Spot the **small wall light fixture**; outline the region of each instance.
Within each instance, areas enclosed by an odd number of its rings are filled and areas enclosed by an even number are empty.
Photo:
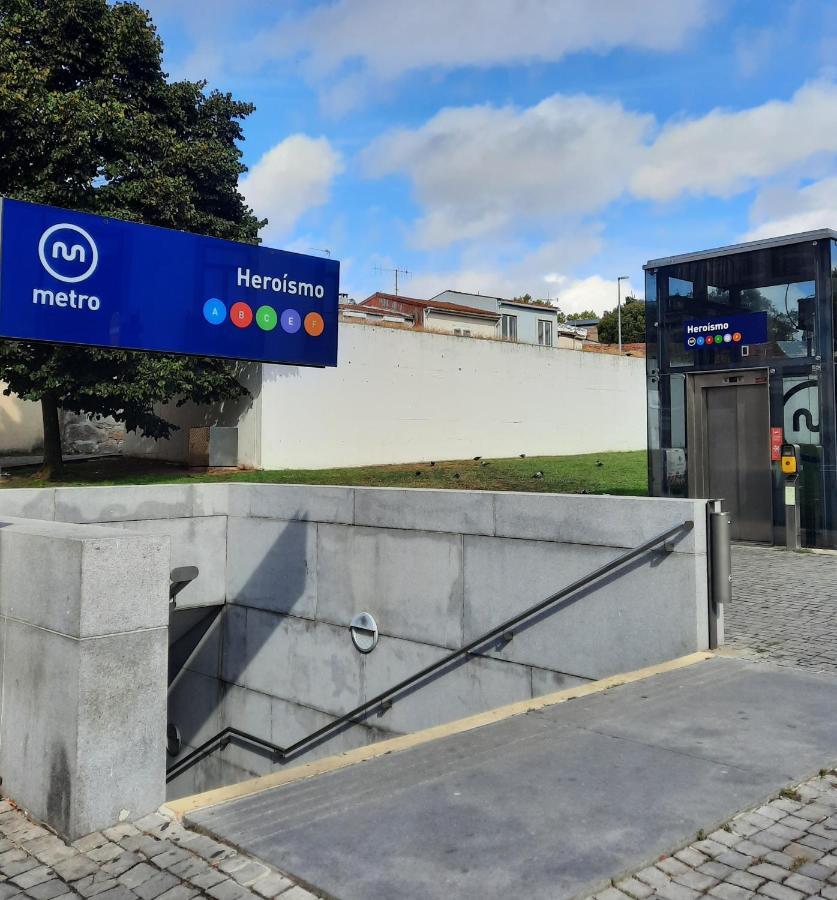
[[[350,624],[350,630],[352,641],[357,650],[362,653],[368,653],[372,651],[377,644],[379,635],[377,623],[372,615],[367,612],[361,612],[354,616]]]

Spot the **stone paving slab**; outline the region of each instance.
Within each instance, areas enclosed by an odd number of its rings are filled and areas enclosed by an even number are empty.
[[[654,864],[661,855],[691,844],[700,828],[714,828],[743,808],[763,804],[788,782],[800,779],[837,759],[837,678],[730,658],[719,658],[353,766],[190,814],[187,820],[342,900],[486,898],[520,897],[534,900],[579,897],[604,889],[613,877],[633,872],[635,900],[657,893],[666,900],[689,900],[715,888],[719,900],[736,900],[750,889],[754,852],[720,840],[688,848],[706,857],[713,867],[701,870],[703,857],[674,859],[661,868]],[[805,837],[790,808],[780,820],[754,822],[751,833],[782,847],[780,854]],[[797,891],[803,882],[773,882],[773,900],[800,900],[784,891]]]
[[[70,844],[30,820],[10,799],[0,800],[0,900],[79,900],[84,897],[99,900],[197,900],[202,897],[217,900],[312,900],[319,895],[309,892],[284,874],[222,843],[188,829],[164,815],[154,814],[134,823],[122,823],[84,837]]]
[[[781,665],[798,667],[820,672],[837,673],[837,554],[793,553],[782,549],[735,545],[732,552],[733,598],[725,611],[726,641],[753,657]]]

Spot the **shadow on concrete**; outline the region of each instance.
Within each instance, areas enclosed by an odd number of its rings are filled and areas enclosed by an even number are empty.
[[[188,667],[193,677],[181,678],[169,697],[169,719],[178,725],[183,751],[175,756],[167,755],[168,765],[231,723],[224,706],[228,693],[239,684],[246,668],[272,636],[276,628],[259,630],[243,628],[244,642],[232,652],[231,618],[236,614],[248,615],[249,607],[238,606],[228,598],[224,610],[213,625],[199,669],[195,660]],[[304,528],[287,527],[268,550],[244,587],[243,593],[247,593],[247,586],[263,582],[266,573],[275,568],[267,561],[274,555],[284,559],[306,558],[306,541]],[[287,574],[281,584],[286,614],[291,614],[304,595],[306,584],[304,570],[297,568]],[[268,720],[259,736],[270,741],[272,723]],[[202,671],[208,662],[215,674],[214,678]],[[282,620],[283,613],[274,613],[277,627]],[[211,734],[203,733],[211,723]],[[184,780],[180,776],[174,784]]]
[[[211,736],[205,733],[197,743],[195,737],[214,715],[218,718],[213,734],[233,724],[265,740],[272,740],[271,721],[266,721],[261,729],[241,726],[223,707],[227,697],[235,685],[240,685],[246,668],[269,641],[286,616],[292,616],[306,589],[306,575],[301,567],[294,567],[282,582],[283,611],[261,610],[276,618],[274,627],[260,630],[244,627],[244,642],[234,644],[231,623],[230,611],[235,605],[228,602],[226,613],[216,627],[222,629],[217,639],[216,682],[204,677],[209,695],[200,715],[191,718],[183,734],[184,744],[192,747]],[[279,766],[297,763],[301,758],[358,726],[367,729],[366,740],[394,736],[396,732],[376,728],[374,720],[384,714],[392,703],[401,702],[468,664],[472,658],[496,658],[489,655],[508,646],[503,636],[489,640],[393,695],[385,701],[358,714],[294,753],[276,760],[271,751],[235,736],[231,742]],[[633,572],[649,565],[655,569],[670,555],[660,548],[650,551],[527,619],[513,628],[515,637],[552,618]],[[263,585],[265,574],[275,570],[275,562],[270,562],[271,557],[282,559],[304,558],[306,553],[306,533],[304,528],[287,527],[271,546],[241,592],[246,597],[248,586]],[[251,606],[237,606],[237,615],[249,615]],[[179,696],[171,708],[180,707],[188,698]],[[323,678],[335,678],[335,671],[323,671]],[[281,685],[276,685],[273,694],[281,699]],[[528,605],[535,606],[543,597],[533,597]],[[357,699],[357,705],[361,705],[363,688],[361,679],[361,695]],[[337,719],[336,715],[319,712]],[[306,705],[288,700],[298,706]],[[288,525],[299,524],[291,520]]]

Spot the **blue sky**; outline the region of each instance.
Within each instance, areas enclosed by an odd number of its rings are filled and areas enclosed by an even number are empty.
[[[165,64],[172,77],[200,78],[258,107],[245,125],[243,192],[258,214],[271,220],[262,237],[270,245],[303,252],[324,247],[342,262],[342,289],[357,299],[392,286],[392,276],[375,268],[402,267],[411,271],[400,292],[424,298],[446,288],[508,295],[524,293],[556,299],[565,311],[614,306],[617,275],[628,275],[636,295],[642,295],[642,264],[649,258],[823,226],[837,227],[837,3],[828,0],[425,0],[146,0],[165,44]]]

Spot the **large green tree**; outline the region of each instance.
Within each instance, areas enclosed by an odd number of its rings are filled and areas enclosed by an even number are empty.
[[[241,122],[254,107],[217,91],[207,91],[205,82],[170,82],[162,69],[162,45],[148,14],[133,2],[109,4],[104,0],[0,0],[0,195],[247,242],[257,242],[260,223],[238,192],[238,178],[245,169],[240,160]],[[0,340],[0,378],[8,383],[10,392],[42,403],[45,447],[44,475],[57,477],[62,465],[58,411],[62,409],[120,418],[128,428],[153,437],[167,437],[175,426],[157,414],[154,406],[171,400],[209,402],[243,395],[234,364],[220,360]]]
[[[644,343],[646,339],[645,330],[645,302],[635,297],[627,297],[622,305],[622,343]],[[598,328],[598,335],[600,343],[618,344],[618,329],[617,308],[604,313],[601,317]]]

